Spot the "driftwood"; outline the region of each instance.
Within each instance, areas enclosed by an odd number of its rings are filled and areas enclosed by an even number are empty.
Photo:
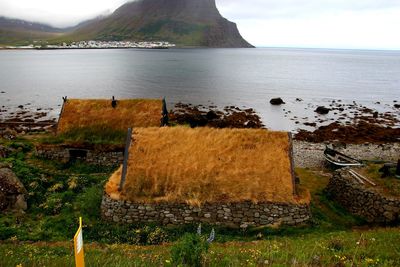
[[[355,177],[357,177],[362,180],[372,185],[372,186],[376,186],[376,184],[369,179],[358,173],[353,170],[349,170],[350,175],[351,174]],[[363,183],[364,185],[364,182]]]
[[[350,170],[349,169],[349,173],[361,184],[365,184],[363,180],[362,180],[354,173]]]

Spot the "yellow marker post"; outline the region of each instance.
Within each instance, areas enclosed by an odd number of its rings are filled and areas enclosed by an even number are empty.
[[[83,267],[85,266],[84,259],[83,238],[82,233],[82,219],[80,216],[79,221],[79,227],[74,237],[74,250],[76,267]]]

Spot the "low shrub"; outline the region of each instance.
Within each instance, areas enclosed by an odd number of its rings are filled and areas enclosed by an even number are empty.
[[[190,234],[186,234],[172,247],[171,252],[172,261],[175,265],[192,266],[197,266],[195,267],[202,266],[204,259],[205,255],[209,249],[209,243],[203,238],[197,234]]]

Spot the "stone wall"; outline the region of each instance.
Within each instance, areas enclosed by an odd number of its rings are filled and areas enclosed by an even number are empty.
[[[92,149],[84,149],[70,148],[63,146],[45,146],[37,146],[35,150],[35,155],[39,157],[54,160],[60,161],[65,163],[75,159],[79,159],[91,164],[107,166],[117,166],[122,164],[124,155],[123,151],[99,151]],[[84,154],[82,155],[78,155],[76,158],[76,154]]]
[[[383,195],[375,188],[370,188],[360,184],[346,172],[346,168],[345,169],[335,172],[331,178],[326,190],[337,202],[354,214],[364,218],[369,222],[374,223],[396,223],[400,222],[400,198],[387,197]]]
[[[198,223],[200,222],[230,227],[243,228],[250,226],[257,226],[278,224],[291,225],[297,225],[307,222],[311,216],[308,204],[297,205],[293,204],[271,203],[261,203],[255,204],[251,202],[247,202],[224,204],[205,204],[200,208],[190,206],[186,204],[156,203],[158,204],[139,204],[126,201],[112,199],[105,194],[102,200],[101,209],[103,218],[108,221],[127,224],[134,223],[156,223],[166,225],[176,225],[188,223]]]

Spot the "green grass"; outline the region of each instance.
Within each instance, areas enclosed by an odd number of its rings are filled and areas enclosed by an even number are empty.
[[[382,173],[378,171],[383,167],[383,164],[368,164],[367,167],[360,171],[361,173],[373,181],[381,187],[382,189],[381,191],[385,194],[389,196],[395,196],[399,197],[400,195],[400,179],[395,177],[395,172],[396,168],[395,167],[390,169],[390,175],[386,177],[382,178]]]
[[[316,229],[325,231],[330,229],[332,230],[336,229],[341,230],[349,229],[354,226],[359,226],[366,223],[363,219],[353,216],[338,204],[330,200],[329,196],[324,191],[324,189],[327,185],[329,181],[330,173],[325,173],[319,170],[297,168],[296,173],[300,180],[300,188],[306,188],[310,190],[311,196],[311,211],[313,215],[312,223]]]
[[[126,131],[122,131],[113,129],[106,127],[86,127],[84,128],[76,128],[64,133],[57,135],[48,135],[40,139],[40,142],[46,144],[69,144],[92,145],[115,145],[123,147],[126,139]]]
[[[80,162],[65,164],[49,160],[39,159],[32,156],[33,145],[31,141],[21,139],[14,141],[0,141],[1,144],[15,150],[9,157],[1,160],[10,164],[29,192],[28,209],[25,214],[5,213],[0,218],[0,266],[15,266],[20,263],[24,266],[73,266],[72,244],[71,240],[76,230],[79,216],[83,216],[87,266],[150,266],[171,265],[170,245],[152,246],[166,242],[175,242],[186,233],[196,233],[197,224],[173,227],[161,227],[154,225],[119,225],[103,222],[100,218],[100,206],[104,183],[115,169],[107,167],[95,166]],[[318,170],[304,169],[297,169],[301,188],[311,189],[313,220],[307,225],[296,227],[283,227],[276,229],[265,227],[252,228],[244,230],[216,227],[216,243],[212,245],[205,258],[207,266],[283,266],[292,265],[296,262],[298,266],[314,265],[319,266],[374,266],[393,266],[400,261],[400,232],[398,228],[388,229],[360,230],[353,229],[369,229],[362,220],[351,215],[329,198],[323,191],[329,179],[328,175]],[[203,224],[203,233],[210,233],[212,226]]]
[[[400,261],[400,232],[398,228],[363,231],[334,232],[325,235],[313,234],[308,234],[295,237],[265,237],[265,240],[250,242],[213,243],[205,257],[203,264],[207,266],[396,266]],[[136,246],[120,244],[110,244],[86,243],[84,247],[87,266],[171,266],[171,245],[167,244],[156,246]],[[52,243],[23,243],[13,240],[0,243],[0,266],[16,266],[20,264],[24,266],[73,266],[74,262],[72,244],[71,242]]]

